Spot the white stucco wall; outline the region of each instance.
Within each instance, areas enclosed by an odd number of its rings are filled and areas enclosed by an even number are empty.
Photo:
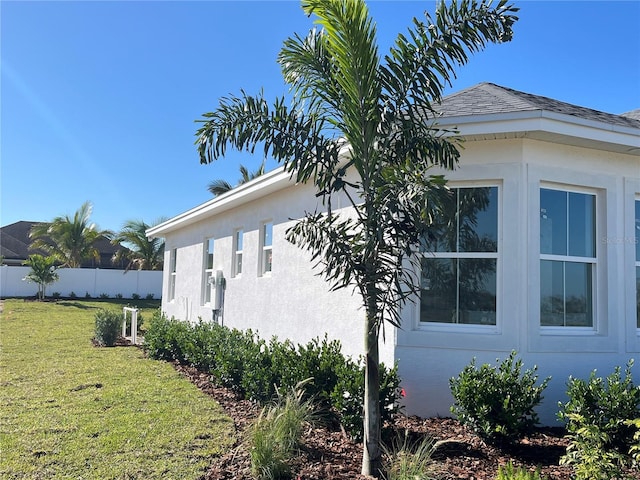
[[[639,157],[525,139],[466,142],[458,171],[447,174],[451,185],[465,185],[483,182],[499,185],[500,194],[499,221],[499,251],[497,281],[497,326],[437,325],[419,324],[417,307],[411,306],[403,311],[403,329],[397,333],[396,357],[407,396],[405,400],[408,412],[425,416],[448,415],[453,400],[449,390],[448,379],[457,375],[475,356],[478,363],[495,363],[497,358],[505,358],[511,350],[516,350],[527,366],[537,365],[540,377],[552,376],[540,413],[543,423],[554,425],[558,401],[563,401],[568,376],[585,377],[594,369],[607,376],[616,365],[623,365],[631,358],[637,357],[640,350],[635,307],[635,249],[633,227],[634,200],[640,189],[640,161]],[[544,331],[539,324],[540,265],[539,250],[539,188],[548,184],[570,188],[586,188],[597,194],[597,256],[595,328],[584,331]],[[639,364],[634,371],[635,380],[640,382]]]
[[[419,324],[418,306],[411,304],[404,309],[402,330],[388,328],[380,356],[387,365],[396,360],[406,393],[406,413],[426,416],[448,415],[452,401],[448,381],[476,356],[478,364],[506,357],[512,349],[517,351],[527,367],[538,365],[540,377],[552,376],[540,413],[543,423],[554,425],[558,401],[563,400],[568,376],[587,377],[594,368],[604,376],[640,353],[640,337],[636,322],[634,201],[640,197],[640,157],[528,138],[494,139],[490,136],[465,142],[459,168],[452,172],[444,172],[452,186],[496,185],[499,194],[498,221],[499,251],[497,265],[497,315],[496,326],[432,324]],[[329,293],[327,284],[312,271],[309,255],[288,243],[283,235],[292,222],[317,206],[311,187],[291,185],[197,222],[166,232],[166,266],[172,249],[177,249],[176,298],[170,302],[168,292],[169,269],[165,269],[163,308],[166,314],[186,320],[211,319],[212,309],[202,301],[204,248],[205,238],[215,237],[214,265],[227,279],[223,324],[232,327],[257,330],[264,339],[274,335],[301,343],[325,333],[342,341],[346,354],[357,356],[362,352],[363,316],[358,296],[347,290]],[[568,189],[585,189],[596,195],[597,245],[594,329],[559,331],[539,327],[540,266],[539,221],[540,186],[550,185]],[[264,221],[273,221],[273,271],[269,277],[259,275],[260,228]],[[232,235],[237,228],[244,229],[243,275],[232,278]],[[640,364],[634,370],[636,381],[640,384]],[[334,200],[334,209],[340,210],[340,200]]]
[[[169,316],[191,321],[212,320],[212,307],[203,303],[204,274],[203,269],[205,238],[214,237],[214,268],[223,272],[226,282],[222,324],[234,328],[255,330],[263,338],[277,337],[290,339],[295,343],[305,343],[326,333],[330,339],[340,339],[345,353],[355,358],[362,355],[364,314],[359,297],[350,288],[329,293],[329,285],[312,268],[310,255],[285,240],[285,231],[296,222],[290,218],[299,218],[316,208],[316,199],[310,187],[298,185],[277,192],[267,197],[217,215],[212,219],[196,223],[166,236],[166,260],[168,266],[171,249],[177,248],[176,296],[171,302],[167,291],[169,271],[165,269],[165,288],[162,309]],[[265,221],[273,221],[273,267],[270,275],[261,275],[259,270],[260,230]],[[233,236],[236,229],[243,229],[243,273],[238,276],[232,276]],[[381,360],[389,365],[393,363],[394,331],[388,329],[386,342],[381,343]],[[337,198],[332,205],[340,209],[340,202]]]

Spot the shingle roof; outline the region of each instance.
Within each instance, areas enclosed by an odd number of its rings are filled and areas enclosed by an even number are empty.
[[[535,95],[500,86],[492,83],[481,83],[443,98],[441,105],[436,108],[444,117],[478,115],[535,111],[544,111],[573,116],[583,119],[607,123],[613,125],[635,128],[640,128],[640,111],[636,110],[624,115],[611,114],[571,104],[543,96]]]
[[[31,241],[29,234],[33,225],[41,222],[19,221],[12,224],[0,227],[0,254],[6,260],[10,260],[14,262],[26,260],[30,254],[37,253],[47,255],[41,250],[33,250],[29,248]],[[112,265],[111,259],[117,250],[127,248],[121,245],[114,245],[107,239],[101,238],[96,241],[95,246],[100,254],[100,268],[122,268],[125,264],[116,265]],[[83,263],[83,267],[89,267],[93,268],[99,266],[92,260],[88,260]]]

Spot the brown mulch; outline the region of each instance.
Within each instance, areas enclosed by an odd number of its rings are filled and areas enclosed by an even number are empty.
[[[573,471],[570,467],[558,466],[560,457],[564,454],[567,444],[563,430],[559,428],[540,428],[511,447],[500,448],[486,444],[456,420],[449,418],[427,418],[409,417],[398,415],[392,428],[410,441],[422,439],[427,434],[440,443],[433,457],[439,477],[444,480],[494,480],[498,467],[512,461],[514,465],[533,470],[537,468],[551,480],[570,480]],[[302,451],[292,464],[295,480],[364,480],[369,477],[360,476],[362,445],[349,440],[344,433],[319,426],[310,426],[304,436]],[[201,480],[251,480],[249,453],[243,442],[244,432],[259,413],[258,404],[240,399],[230,390],[214,386],[210,381],[208,375],[190,367],[174,364],[175,368],[187,377],[203,391],[214,398],[234,421],[236,436],[236,443],[230,452],[216,459]]]

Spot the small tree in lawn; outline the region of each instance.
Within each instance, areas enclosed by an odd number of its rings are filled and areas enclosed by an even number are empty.
[[[510,41],[517,8],[500,0],[494,8],[489,1],[465,0],[439,3],[434,22],[427,13],[425,22],[416,19],[406,35],[399,35],[389,54],[381,61],[376,44],[376,27],[363,0],[302,0],[303,12],[316,16],[321,29],[313,29],[305,38],[297,35],[286,40],[278,60],[293,95],[289,104],[281,97],[270,108],[263,96],[242,95],[223,98],[215,112],[204,114],[204,125],[197,132],[201,163],[209,163],[225,154],[227,147],[253,152],[259,145],[283,165],[297,182],[313,182],[326,209],[309,213],[286,234],[291,242],[309,250],[334,288],[354,287],[361,294],[364,310],[365,391],[363,475],[380,475],[379,334],[385,320],[398,327],[401,306],[420,288],[415,269],[405,267],[414,261],[416,250],[439,208],[440,198],[446,191],[444,178],[431,173],[431,167],[453,168],[459,157],[456,138],[435,125],[436,108],[444,89],[455,76],[455,68],[467,62],[468,54],[481,50],[487,42]],[[333,215],[330,202],[336,194],[348,199],[354,215]]]
[[[38,286],[38,300],[44,300],[47,286],[57,281],[59,277],[55,267],[56,258],[52,256],[46,257],[38,254],[34,254],[29,256],[27,260],[22,264],[31,267],[31,271],[25,276],[24,280],[30,282],[36,283]]]

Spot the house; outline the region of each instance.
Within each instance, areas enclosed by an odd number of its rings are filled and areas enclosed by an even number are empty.
[[[29,236],[32,226],[43,222],[19,221],[0,228],[0,254],[2,257],[2,264],[9,265],[22,265],[29,255],[36,253],[47,256],[47,254],[40,250],[32,250],[30,247],[32,240]],[[119,250],[127,248],[121,245],[113,245],[107,238],[101,238],[96,241],[95,246],[101,256],[99,262],[92,258],[87,260],[82,264],[82,268],[113,268],[122,269],[126,267],[126,261],[121,261],[116,264],[112,262],[113,255]]]
[[[493,363],[515,349],[527,367],[537,365],[540,377],[552,376],[540,410],[542,422],[553,425],[558,401],[563,400],[568,376],[587,377],[594,368],[604,376],[640,353],[640,114],[613,115],[484,82],[444,98],[440,107],[442,127],[456,128],[465,141],[458,169],[445,174],[455,195],[450,208],[458,221],[429,244],[421,259],[422,297],[402,310],[402,329],[386,327],[380,350],[381,360],[389,364],[397,361],[406,394],[406,412],[423,416],[448,415],[452,401],[448,381],[475,357],[478,363]],[[256,329],[264,339],[275,335],[301,343],[324,334],[341,340],[346,354],[358,356],[362,350],[364,312],[357,294],[348,289],[332,292],[312,268],[309,254],[286,242],[284,233],[307,211],[314,211],[318,201],[311,186],[295,184],[281,168],[179,215],[149,230],[147,234],[166,238],[162,309],[167,315],[190,321],[218,321],[230,327]],[[344,205],[339,198],[333,200],[334,212]],[[636,365],[634,375],[639,384],[640,374]]]

